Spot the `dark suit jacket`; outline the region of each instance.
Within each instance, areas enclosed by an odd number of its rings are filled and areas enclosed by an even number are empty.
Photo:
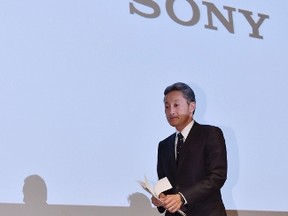
[[[221,129],[215,126],[201,125],[195,122],[185,141],[180,154],[180,159],[177,167],[175,159],[175,149],[174,145],[176,132],[159,143],[158,150],[158,157],[157,170],[159,179],[167,177],[174,188],[164,193],[169,194],[182,193],[187,201],[187,204],[182,207],[182,210],[189,216],[226,216],[225,208],[222,201],[220,189],[226,180],[227,174],[227,157],[225,141]],[[178,213],[172,214],[166,211],[166,216],[173,215],[178,215]],[[162,213],[165,209],[162,207],[157,208]]]

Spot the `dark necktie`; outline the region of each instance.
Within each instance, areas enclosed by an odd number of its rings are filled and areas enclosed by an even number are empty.
[[[176,163],[178,166],[178,160],[179,162],[181,149],[183,147],[183,143],[184,139],[183,135],[180,133],[178,133],[177,138],[178,136],[176,151],[177,151],[176,154]]]

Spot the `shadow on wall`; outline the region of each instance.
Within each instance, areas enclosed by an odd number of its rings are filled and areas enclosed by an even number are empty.
[[[23,200],[24,204],[0,203],[0,215],[3,216],[84,216],[94,216],[98,215],[105,216],[148,216],[155,216],[159,214],[156,208],[152,207],[150,202],[150,198],[141,193],[136,193],[129,195],[128,200],[131,206],[127,207],[103,206],[94,206],[60,205],[55,205],[47,204],[47,187],[44,180],[38,175],[31,175],[24,179],[23,192]]]
[[[0,215],[3,216],[98,216],[96,215],[103,216],[158,216],[164,214],[159,214],[156,208],[151,206],[150,198],[141,193],[134,193],[128,196],[128,201],[131,205],[127,207],[105,206],[99,206],[55,205],[47,204],[47,188],[44,180],[39,175],[31,175],[24,180],[23,193],[23,200],[24,204],[0,203]],[[227,210],[227,215],[230,216],[287,216],[288,212],[274,212],[252,211],[247,211]]]

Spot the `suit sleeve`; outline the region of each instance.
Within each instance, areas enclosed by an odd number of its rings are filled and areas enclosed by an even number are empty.
[[[166,177],[163,171],[163,169],[161,165],[161,164],[160,160],[161,162],[160,155],[161,155],[160,151],[161,145],[161,141],[158,145],[158,152],[157,167],[158,179],[160,179]],[[157,207],[158,211],[161,213],[165,212],[166,209],[164,207],[160,206],[161,207]]]
[[[223,134],[220,128],[216,127],[207,127],[205,133],[204,132],[206,138],[204,144],[204,153],[205,159],[204,157],[205,165],[204,163],[205,170],[205,174],[202,179],[197,182],[192,186],[185,189],[181,192],[184,196],[188,204],[197,203],[207,199],[212,196],[216,193],[220,191],[220,189],[224,184],[226,180],[227,176],[227,155],[226,146]]]

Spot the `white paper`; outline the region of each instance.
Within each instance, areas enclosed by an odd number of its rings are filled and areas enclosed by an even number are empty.
[[[172,186],[170,182],[167,177],[165,177],[157,181],[155,185],[153,187],[152,185],[149,181],[145,175],[144,177],[144,181],[138,181],[139,183],[145,191],[146,191],[159,200],[160,200],[159,195],[160,194],[163,192],[172,188]],[[183,211],[179,209],[178,211],[182,216],[186,216],[186,215]]]

